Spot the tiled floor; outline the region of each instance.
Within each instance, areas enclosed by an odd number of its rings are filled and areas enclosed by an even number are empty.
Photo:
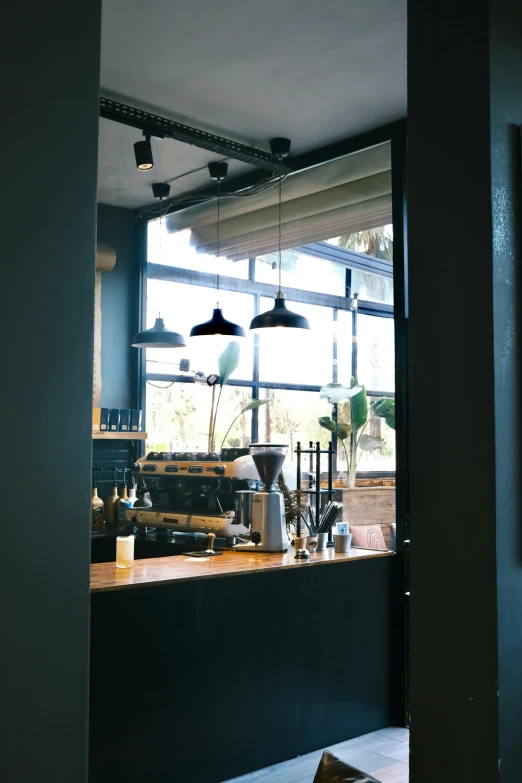
[[[392,727],[331,746],[328,749],[354,767],[372,776],[382,783],[408,783],[409,735],[408,729]],[[246,775],[224,783],[312,783],[322,752],[321,750]]]

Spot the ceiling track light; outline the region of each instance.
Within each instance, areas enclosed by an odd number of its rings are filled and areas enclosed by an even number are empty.
[[[170,184],[166,183],[152,183],[152,190],[154,198],[161,201],[169,197],[171,188]]]
[[[134,144],[134,151],[137,168],[141,171],[147,171],[152,169],[154,165],[152,150],[150,141],[151,137],[151,134],[144,131],[143,134],[145,139]]]
[[[190,337],[216,336],[237,337],[246,337],[245,330],[239,325],[225,319],[217,301],[217,306],[213,312],[212,318],[208,321],[195,325],[191,330]],[[226,178],[228,170],[228,164],[223,161],[208,164],[208,169],[210,177],[218,183],[217,208],[217,251],[216,249],[217,262],[219,262],[220,252],[220,184]],[[217,292],[219,297],[219,272],[217,275]]]
[[[279,274],[279,284],[272,309],[253,318],[250,325],[250,330],[258,330],[272,328],[287,328],[310,329],[310,325],[307,319],[303,316],[288,309],[285,302],[285,296],[281,288],[282,264],[281,235],[282,221],[281,217],[282,191],[283,159],[289,155],[291,141],[285,138],[273,138],[270,143],[272,153],[279,161],[279,195],[278,206],[279,210],[278,221],[278,230],[279,260],[278,264]]]

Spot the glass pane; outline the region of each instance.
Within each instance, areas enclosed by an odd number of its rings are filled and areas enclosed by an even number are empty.
[[[330,239],[326,240],[329,244],[346,248],[353,251],[376,258],[388,261],[393,262],[393,224],[387,224],[387,225],[366,229]]]
[[[358,349],[357,360],[357,373],[359,382],[365,385],[367,390],[394,391],[395,387],[394,374],[395,370],[394,347],[394,319],[359,314],[357,321],[357,345]]]
[[[179,283],[149,279],[147,283],[147,328],[152,327],[159,311],[161,313],[167,327],[184,335],[187,346],[181,349],[147,349],[147,373],[161,373],[178,374],[180,358],[189,359],[192,372],[202,371],[206,375],[218,372],[218,357],[230,342],[229,338],[211,337],[189,338],[190,330],[196,324],[210,319],[216,304],[218,294],[215,289],[201,287]],[[254,300],[253,295],[219,290],[219,302],[225,317],[243,326],[247,333],[247,337],[238,339],[240,347],[240,362],[232,377],[236,379],[248,380],[252,379],[253,365],[253,341],[248,335],[248,327],[254,314]]]
[[[259,442],[280,442],[289,444],[287,460],[295,461],[294,449],[300,440],[302,447],[308,447],[309,441],[319,441],[324,448],[330,440],[329,433],[318,425],[318,418],[324,415],[331,415],[331,407],[324,400],[320,400],[318,392],[310,392],[286,390],[260,389],[260,399],[270,398],[272,402],[259,408]]]
[[[310,323],[310,330],[294,329],[269,329],[259,332],[260,358],[260,380],[266,382],[304,384],[321,386],[332,381],[334,325],[332,309],[318,306],[287,301],[288,308],[307,317]],[[274,300],[262,297],[260,306],[262,312],[273,308]]]
[[[361,254],[387,261],[393,262],[393,226],[390,224],[353,233],[327,240],[330,244],[343,247]],[[360,299],[379,303],[393,304],[393,279],[391,278],[353,268],[351,275],[351,293],[358,293]]]
[[[149,263],[161,264],[190,270],[224,275],[242,279],[248,279],[248,260],[235,262],[222,257],[218,259],[215,255],[199,254],[190,243],[191,230],[187,229],[172,234],[167,232],[164,222],[158,219],[148,223],[148,242],[147,259]]]
[[[358,466],[358,471],[395,471],[395,431],[389,427],[383,419],[379,417],[371,417],[370,421],[365,431],[369,436],[382,438],[384,442],[382,447],[371,452],[364,452],[361,457]],[[374,402],[377,398],[369,398],[369,403]]]
[[[338,375],[337,382],[349,387],[352,371],[352,312],[339,310],[337,314],[337,353],[338,357],[337,361]]]
[[[373,302],[393,305],[393,279],[353,269],[351,280],[351,289],[352,293],[358,293],[359,299]]]
[[[209,386],[190,383],[176,383],[169,386],[154,382],[147,382],[146,389],[147,430],[148,434],[147,449],[159,451],[208,451],[208,437],[212,398],[212,390]],[[216,424],[216,435],[215,448],[219,450],[227,430],[235,417],[252,399],[252,388],[225,385],[219,403]],[[251,443],[251,414],[250,410],[236,421],[223,445],[245,447]],[[219,392],[219,386],[216,390],[216,403]]]
[[[282,288],[292,288],[314,292],[345,296],[346,268],[342,265],[302,253],[292,249],[282,251]],[[272,253],[256,258],[255,277],[256,281],[273,284],[277,290],[278,284],[278,253]]]

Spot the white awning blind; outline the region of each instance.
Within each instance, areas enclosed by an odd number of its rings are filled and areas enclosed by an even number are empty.
[[[288,176],[282,185],[282,248],[289,248],[391,223],[391,165],[390,144],[383,145]],[[275,252],[278,246],[278,185],[252,196],[223,197],[221,203],[220,239],[222,255],[235,261]],[[191,242],[200,253],[216,254],[217,226],[216,201],[213,201],[169,215],[166,220],[169,233],[191,228]]]

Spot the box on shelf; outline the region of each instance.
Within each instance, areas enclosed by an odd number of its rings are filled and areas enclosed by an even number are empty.
[[[106,432],[108,428],[108,408],[93,408],[92,431],[93,433]]]
[[[113,408],[115,409],[110,409],[109,413],[109,417],[108,432],[117,432],[119,425],[119,416],[120,412],[119,409]]]
[[[141,428],[142,411],[137,409],[132,409],[130,413],[130,431],[135,432],[140,432]]]
[[[119,431],[126,432],[130,431],[130,422],[131,410],[126,408],[124,409],[120,409],[119,422]]]

